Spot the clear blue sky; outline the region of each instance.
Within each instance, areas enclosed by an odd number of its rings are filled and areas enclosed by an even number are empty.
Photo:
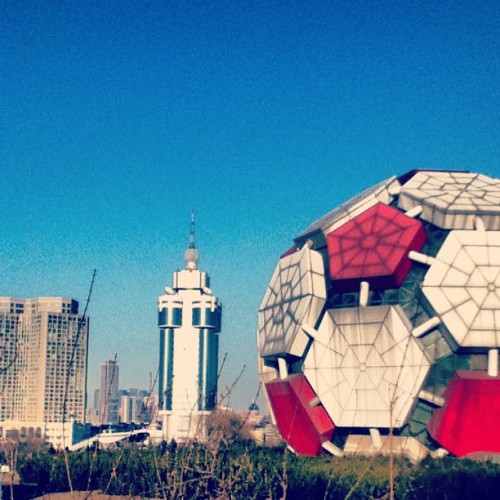
[[[197,244],[201,255],[200,266],[211,274],[213,290],[224,304],[221,356],[228,354],[220,386],[222,392],[246,365],[245,373],[233,393],[232,404],[239,409],[249,405],[257,389],[255,333],[258,307],[279,255],[291,245],[293,237],[315,219],[362,189],[392,175],[421,167],[477,170],[495,176],[500,176],[499,106],[500,102],[500,3],[496,1],[208,1],[2,0],[0,7],[0,206],[2,214],[0,256],[0,295],[27,297],[50,295],[72,296],[84,304],[94,267],[98,272],[89,312],[91,319],[89,390],[96,388],[100,361],[117,353],[121,368],[120,387],[147,387],[158,363],[157,297],[170,282],[172,272],[183,265],[182,253],[187,245],[191,208],[197,213]]]

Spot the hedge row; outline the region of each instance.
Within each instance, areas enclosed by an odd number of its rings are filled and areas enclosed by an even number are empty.
[[[201,445],[179,446],[173,443],[154,448],[124,448],[112,450],[91,450],[68,454],[71,481],[74,491],[100,490],[109,495],[141,496],[147,498],[245,498],[264,499],[285,497],[290,499],[301,498],[350,499],[383,498],[389,496],[389,459],[382,457],[349,457],[343,458],[323,457],[317,458],[297,457],[283,448],[261,448],[250,442],[215,447]],[[403,459],[395,459],[393,468],[395,497],[407,499],[470,498],[496,497],[500,489],[500,466],[490,462],[478,462],[449,457],[439,460],[427,459],[415,466]],[[64,453],[18,452],[17,470],[24,482],[39,484],[39,494],[70,491]]]

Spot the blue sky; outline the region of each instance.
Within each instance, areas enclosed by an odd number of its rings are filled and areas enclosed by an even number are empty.
[[[224,305],[221,357],[228,352],[219,392],[247,365],[230,401],[238,408],[247,407],[257,390],[255,333],[257,310],[279,255],[291,245],[293,238],[311,222],[362,189],[394,174],[421,167],[473,170],[500,176],[499,103],[500,3],[493,1],[230,1],[2,1],[0,23],[0,145],[2,229],[0,295],[27,297],[50,295],[72,296],[84,304],[94,267],[98,272],[89,311],[91,322],[89,390],[96,388],[99,362],[118,353],[121,387],[147,387],[158,362],[157,297],[183,262],[191,209],[196,211],[200,266],[212,276],[212,288]]]

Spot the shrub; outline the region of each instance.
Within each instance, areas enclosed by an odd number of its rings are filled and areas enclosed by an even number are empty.
[[[291,499],[308,498],[343,499],[347,496],[352,499],[377,498],[389,497],[389,460],[385,457],[297,457],[283,447],[273,448],[258,447],[253,442],[240,440],[230,444],[221,444],[215,449],[209,445],[195,444],[183,446],[172,443],[150,448],[124,448],[112,450],[90,450],[68,454],[73,490],[100,490],[107,494],[130,496],[195,499],[216,498]],[[500,489],[500,466],[489,462],[478,462],[447,457],[441,460],[426,459],[418,465],[413,465],[404,459],[394,459],[394,489],[396,498],[412,500],[451,498],[472,499],[495,496]],[[38,483],[40,494],[69,490],[63,453],[38,452],[29,454],[20,452],[18,460],[18,471],[24,483]]]

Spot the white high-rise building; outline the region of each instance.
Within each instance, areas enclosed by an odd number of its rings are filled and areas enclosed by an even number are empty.
[[[57,297],[43,297],[31,299],[23,299],[8,297],[0,297],[0,423],[1,427],[40,428],[40,435],[48,425],[85,421],[88,338],[88,319],[78,314],[78,302],[72,299]]]
[[[202,440],[206,438],[206,417],[215,409],[217,393],[219,334],[221,325],[221,316],[222,306],[210,288],[208,273],[198,270],[199,254],[195,247],[194,214],[191,220],[189,247],[185,252],[185,269],[173,272],[172,287],[165,287],[165,294],[158,298],[158,325],[160,329],[159,404],[159,408],[163,426],[163,436],[166,441],[174,439],[179,442],[185,442],[192,439]]]

